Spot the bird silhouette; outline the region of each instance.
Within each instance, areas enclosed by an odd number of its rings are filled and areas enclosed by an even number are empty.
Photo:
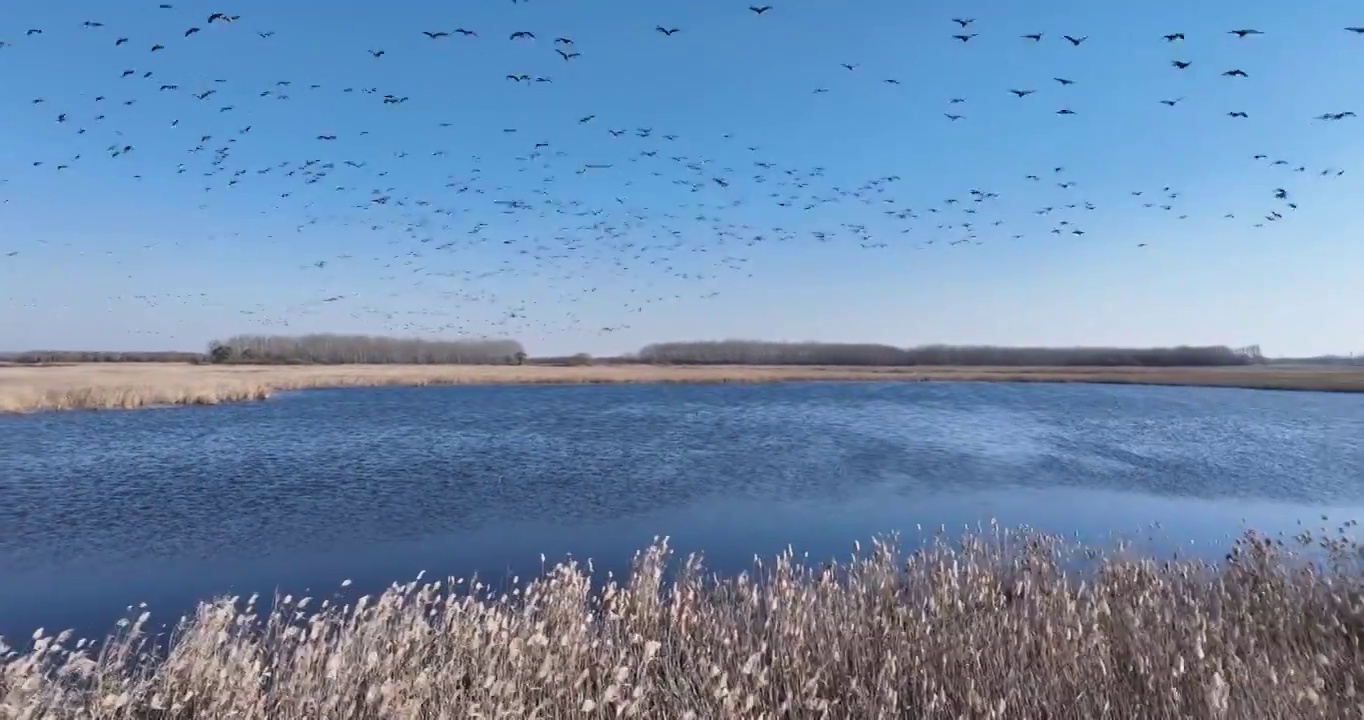
[[[1112,190],[1122,166],[1049,162],[1001,174],[950,172],[939,195],[895,175],[894,158],[880,174],[818,166],[761,141],[758,119],[717,115],[704,123],[656,108],[624,91],[591,114],[552,105],[601,96],[583,83],[623,56],[597,55],[599,34],[583,35],[584,62],[573,36],[588,32],[573,13],[515,0],[517,19],[489,8],[487,25],[515,40],[535,41],[536,33],[508,28],[536,26],[568,68],[557,81],[543,73],[550,56],[526,44],[520,67],[499,67],[496,53],[444,68],[436,46],[416,42],[387,53],[379,33],[336,11],[324,21],[356,25],[315,62],[336,66],[330,78],[306,79],[317,67],[284,52],[285,44],[315,42],[316,36],[286,14],[269,20],[162,5],[155,23],[114,14],[51,27],[11,28],[0,48],[35,64],[58,61],[64,69],[88,66],[91,81],[77,92],[21,90],[6,112],[39,111],[35,121],[61,141],[26,142],[36,123],[14,123],[16,159],[0,160],[0,187],[56,173],[67,182],[109,177],[124,182],[170,178],[201,193],[202,234],[226,243],[246,239],[246,226],[232,228],[211,213],[248,210],[279,226],[261,225],[262,242],[317,238],[371,233],[372,241],[337,246],[293,267],[319,279],[298,307],[239,299],[226,301],[250,323],[271,327],[323,306],[406,333],[620,333],[623,322],[594,322],[586,309],[614,290],[580,278],[605,272],[620,283],[623,318],[677,299],[671,286],[690,298],[712,298],[714,277],[752,278],[767,249],[813,243],[851,252],[954,251],[1046,237],[1105,239],[1085,218],[1156,212],[1159,222],[1223,222],[1234,228],[1289,227],[1312,212],[1307,193],[1347,171],[1288,154],[1293,131],[1350,132],[1347,91],[1311,113],[1250,123],[1252,107],[1205,111],[1220,91],[1275,92],[1239,68],[1220,74],[1249,84],[1225,89],[1198,71],[1162,76],[1161,61],[1182,72],[1210,61],[1256,68],[1263,45],[1218,48],[1220,34],[1141,31],[1178,46],[1187,59],[1155,59],[1151,86],[1128,105],[1100,105],[1072,77],[1101,70],[1107,40],[1078,56],[1030,46],[1057,37],[1078,48],[1089,36],[1061,35],[1058,28],[1012,35],[1028,44],[1013,79],[976,75],[975,62],[933,68],[933,79],[875,67],[888,62],[872,47],[861,63],[822,59],[794,83],[767,83],[762,64],[746,71],[765,101],[787,102],[791,113],[810,108],[797,103],[860,103],[858,122],[840,128],[829,115],[829,143],[897,113],[895,103],[937,100],[953,128],[928,129],[927,143],[974,142],[972,132],[1023,132],[1036,108],[1024,97],[1058,90],[1038,83],[1049,73],[1066,97],[1039,101],[1068,117],[1052,130],[1084,140],[1088,128],[1157,101],[1172,139],[1216,115],[1244,121],[1216,143],[1281,143],[1231,150],[1263,184],[1238,208],[1202,208],[1166,183]],[[459,99],[492,97],[483,81],[515,83],[500,100],[519,120],[491,125],[460,114]],[[964,54],[990,50],[994,18],[940,19]],[[675,81],[656,71],[684,61],[675,47],[633,50],[627,60],[658,83]],[[434,30],[396,18],[383,33],[421,33],[431,41],[460,37],[452,53],[479,36],[473,29]],[[554,301],[516,298],[500,287],[504,278],[522,275],[553,293]],[[266,80],[230,61],[268,52],[280,75]],[[404,62],[441,67],[449,82],[416,83]],[[689,38],[720,50],[728,38],[711,26],[688,28]],[[340,285],[364,280],[391,294],[391,307]],[[1023,159],[1060,157],[1054,143],[1040,142]],[[1023,105],[988,100],[990,92],[1013,94]],[[866,93],[863,83],[895,87],[893,93]],[[688,70],[701,80],[711,67],[701,62]],[[703,94],[686,102],[701,109],[714,99]],[[653,31],[670,37],[681,30],[661,23]],[[24,200],[0,193],[6,211]],[[31,262],[37,253],[24,253],[6,267]],[[1271,208],[1263,190],[1281,184]],[[1230,50],[1243,57],[1218,61],[1213,54]],[[485,322],[469,308],[494,308]],[[1227,30],[1241,40],[1261,31]]]

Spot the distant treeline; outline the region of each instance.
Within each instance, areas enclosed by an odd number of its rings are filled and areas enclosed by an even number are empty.
[[[518,341],[504,339],[432,340],[353,335],[318,334],[299,336],[274,336],[240,335],[212,343],[207,357],[213,363],[271,364],[519,364],[527,358],[522,346]]]
[[[242,335],[211,343],[207,353],[172,351],[46,351],[0,352],[0,362],[20,364],[128,362],[172,362],[261,364],[479,364],[600,365],[642,363],[669,364],[904,366],[1121,366],[1173,367],[1250,365],[1364,366],[1364,356],[1324,356],[1300,358],[1263,358],[1254,353],[1221,346],[1154,348],[1113,348],[1091,347],[1061,348],[933,345],[906,348],[866,343],[782,342],[741,340],[678,342],[650,344],[634,355],[595,358],[587,354],[530,358],[518,341],[504,339],[432,340],[355,335],[318,334],[302,336],[270,336]]]
[[[1322,366],[1364,366],[1364,355],[1356,356],[1348,356],[1328,355],[1300,358],[1273,358],[1266,361],[1271,365],[1299,365]]]
[[[76,363],[125,362],[195,362],[204,356],[199,353],[176,351],[141,351],[123,352],[101,351],[51,351],[40,350],[11,353],[0,353],[0,361],[22,364]]]
[[[1248,365],[1254,362],[1252,357],[1222,346],[1155,348],[1112,348],[1090,347],[1061,348],[932,345],[909,348],[872,344],[727,340],[651,344],[636,355],[641,362],[677,364],[908,366],[1147,366],[1151,367]]]

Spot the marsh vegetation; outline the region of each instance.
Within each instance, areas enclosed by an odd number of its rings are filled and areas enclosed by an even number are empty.
[[[696,556],[673,562],[665,540],[638,554],[628,581],[593,584],[588,565],[561,563],[527,584],[493,589],[469,578],[395,585],[375,597],[279,598],[270,605],[230,598],[203,604],[167,639],[148,636],[145,613],[99,644],[40,632],[24,647],[9,650],[0,669],[0,716],[19,718],[199,718],[638,717],[643,718],[876,717],[1337,718],[1358,714],[1364,671],[1364,599],[1357,548],[1342,536],[1321,540],[1305,534],[1287,544],[1254,534],[1240,538],[1225,563],[1144,558],[1129,552],[1071,545],[1054,536],[993,529],[958,539],[939,534],[906,555],[892,539],[876,542],[844,563],[815,567],[789,552],[740,576],[709,577]],[[1301,548],[1311,548],[1323,560],[1308,564]]]
[[[1319,367],[1283,368],[1262,366],[1183,368],[1079,367],[916,367],[781,365],[684,365],[621,363],[594,363],[571,358],[562,364],[490,365],[309,364],[303,365],[112,363],[0,367],[0,413],[79,409],[124,409],[171,405],[205,405],[266,399],[276,392],[320,388],[445,385],[529,384],[710,383],[756,383],[830,381],[872,381],[1073,382],[1238,387],[1243,388],[1364,392],[1364,369],[1356,367]]]

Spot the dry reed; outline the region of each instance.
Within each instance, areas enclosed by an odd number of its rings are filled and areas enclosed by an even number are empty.
[[[402,385],[648,383],[753,383],[791,381],[913,381],[917,380],[1122,383],[1215,386],[1295,390],[1364,391],[1364,368],[1285,369],[1259,366],[1215,368],[1004,368],[772,366],[689,366],[626,364],[585,366],[353,365],[309,366],[227,366],[154,363],[110,363],[43,366],[0,366],[0,412],[29,412],[47,410],[136,408],[145,406],[211,404],[265,399],[275,392],[299,389]]]
[[[1044,535],[995,529],[952,542],[940,534],[906,556],[893,541],[878,542],[840,566],[813,569],[788,553],[746,575],[708,578],[695,557],[673,565],[665,540],[637,555],[629,582],[593,585],[584,566],[562,563],[528,584],[500,595],[473,581],[412,582],[354,601],[283,597],[266,613],[252,600],[227,599],[202,605],[179,625],[167,649],[158,650],[144,632],[145,614],[99,645],[38,633],[31,650],[0,652],[0,718],[47,718],[661,718],[1340,718],[1361,716],[1364,622],[1357,548],[1345,540],[1298,539],[1326,547],[1331,561],[1311,562],[1265,537],[1247,534],[1224,563],[1152,560],[1126,552],[1087,549]],[[1092,563],[1079,573],[1075,560]]]

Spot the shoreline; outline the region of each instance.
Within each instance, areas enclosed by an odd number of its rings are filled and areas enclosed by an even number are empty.
[[[198,365],[171,363],[90,363],[41,366],[0,365],[0,414],[86,409],[128,409],[173,405],[207,405],[265,400],[278,391],[361,387],[452,385],[722,383],[759,383],[836,381],[857,382],[1028,382],[1155,385],[1328,392],[1364,392],[1364,368],[1240,366],[1195,368],[1181,367],[905,367],[677,365],[620,364],[580,366],[554,365],[302,365],[298,366]]]

